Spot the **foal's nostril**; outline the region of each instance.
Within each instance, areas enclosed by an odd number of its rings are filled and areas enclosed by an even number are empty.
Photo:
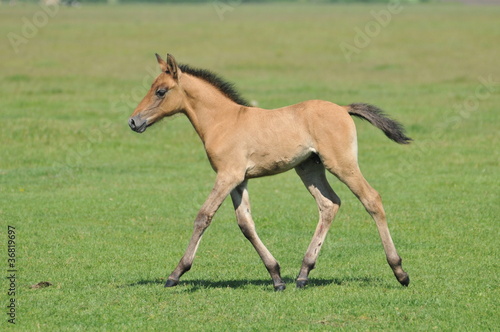
[[[131,129],[135,129],[136,127],[135,122],[132,118],[130,119],[129,120],[129,125]]]
[[[143,133],[146,129],[148,125],[147,122],[147,120],[141,119],[140,116],[135,116],[130,118],[129,117],[128,123],[131,129],[135,132],[139,133]]]

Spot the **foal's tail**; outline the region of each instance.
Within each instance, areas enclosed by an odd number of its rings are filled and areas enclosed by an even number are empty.
[[[361,103],[354,103],[346,107],[350,115],[358,117],[366,120],[376,127],[382,130],[388,138],[400,144],[409,144],[412,139],[406,136],[405,131],[403,125],[396,121],[391,119],[380,109],[375,106],[367,104]]]

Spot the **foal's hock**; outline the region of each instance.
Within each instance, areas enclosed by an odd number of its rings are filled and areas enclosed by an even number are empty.
[[[374,106],[358,103],[343,107],[327,101],[312,100],[273,110],[269,110],[253,107],[236,92],[231,85],[210,71],[177,64],[173,56],[169,54],[166,61],[156,54],[162,72],[155,80],[150,90],[134,111],[129,120],[129,127],[140,134],[163,117],[179,113],[186,114],[203,143],[209,160],[217,175],[215,185],[196,217],[194,230],[186,251],[176,268],[169,276],[165,286],[169,287],[177,285],[181,276],[190,269],[201,238],[216,212],[226,197],[231,196],[235,210],[238,224],[246,238],[251,242],[263,261],[272,278],[275,290],[285,290],[285,284],[281,277],[279,264],[259,238],[250,211],[250,204],[247,183],[248,179],[281,173],[294,168],[304,184],[316,201],[319,209],[319,222],[305,255],[296,282],[297,287],[303,287],[307,284],[309,272],[313,269],[329,228],[340,206],[340,200],[327,181],[325,169],[333,174],[355,194],[375,221],[389,264],[398,281],[406,287],[409,283],[409,275],[402,269],[401,260],[392,241],[380,196],[366,181],[358,167],[356,129],[351,116],[361,117],[383,131],[387,137],[400,144],[407,144],[412,140],[404,134],[403,126],[385,115],[381,110]]]

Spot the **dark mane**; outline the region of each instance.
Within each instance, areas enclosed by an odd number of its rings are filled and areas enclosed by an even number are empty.
[[[249,102],[242,97],[235,89],[233,84],[226,81],[222,78],[216,74],[210,71],[205,69],[193,68],[186,64],[182,64],[178,66],[180,67],[181,71],[199,78],[209,83],[215,87],[226,96],[238,104],[246,106],[250,106]]]

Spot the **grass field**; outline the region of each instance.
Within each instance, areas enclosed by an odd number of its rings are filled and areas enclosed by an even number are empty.
[[[15,295],[8,295],[11,284],[6,277],[1,285],[3,315],[0,330],[10,327],[22,331],[162,330],[167,331],[248,331],[252,330],[313,331],[319,330],[490,331],[499,330],[499,135],[500,73],[498,20],[500,7],[447,5],[400,5],[397,12],[389,12],[387,6],[235,5],[221,14],[211,4],[196,6],[85,6],[78,8],[57,8],[48,13],[36,5],[11,7],[5,4],[0,5],[0,113],[3,125],[0,134],[0,202],[2,273],[8,278],[8,226],[15,226]],[[184,252],[192,229],[192,221],[215,180],[198,137],[184,116],[166,120],[138,136],[128,128],[127,119],[157,73],[154,53],[173,53],[180,62],[211,69],[234,82],[245,97],[268,109],[318,97],[338,103],[368,102],[379,106],[406,125],[414,144],[399,147],[366,122],[357,121],[360,165],[367,179],[382,195],[394,240],[412,281],[408,288],[401,288],[387,265],[374,224],[355,197],[333,176],[328,177],[344,203],[330,231],[307,289],[296,290],[293,283],[318,219],[315,204],[294,172],[249,182],[253,211],[260,236],[279,261],[288,287],[285,292],[275,293],[264,265],[237,227],[230,202],[224,203],[201,243],[195,263],[176,288],[164,289],[163,283]],[[16,325],[7,322],[11,298],[15,298]],[[52,286],[36,290],[29,286],[47,280]],[[381,24],[374,17],[383,10],[390,13]],[[356,48],[347,58],[340,45]]]

